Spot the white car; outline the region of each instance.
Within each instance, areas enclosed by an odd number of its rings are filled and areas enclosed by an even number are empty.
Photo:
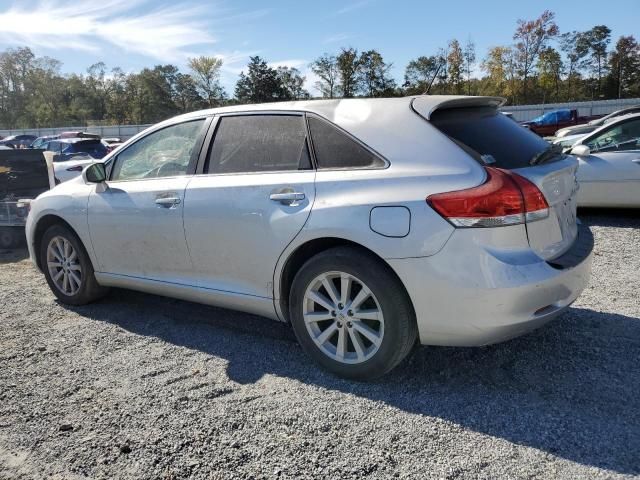
[[[578,157],[579,165],[577,176],[580,186],[578,194],[578,205],[582,207],[605,207],[640,208],[640,114],[625,115],[608,123],[586,136],[582,136],[572,144],[569,152]]]
[[[497,111],[505,100],[491,97],[421,96],[389,99],[349,99],[234,106],[191,113],[163,122],[141,133],[78,177],[38,197],[31,205],[26,230],[31,257],[61,302],[74,305],[88,303],[104,295],[108,287],[123,287],[241,310],[291,323],[297,337],[306,352],[328,370],[348,378],[372,379],[389,371],[405,357],[417,342],[428,345],[476,346],[505,340],[537,328],[563,312],[578,296],[589,281],[593,236],[576,222],[576,159],[556,154],[547,143]]]
[[[51,139],[42,146],[43,150],[54,152],[53,162],[54,174],[57,183],[65,182],[77,176],[79,176],[84,168],[102,158],[108,153],[107,147],[97,138],[72,137],[68,138]]]
[[[96,159],[88,155],[82,154],[78,154],[68,158],[60,159],[54,159],[53,165],[55,178],[57,183],[65,182],[80,175],[84,168],[96,162]]]

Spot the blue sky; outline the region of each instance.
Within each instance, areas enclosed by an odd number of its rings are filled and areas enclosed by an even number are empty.
[[[341,46],[352,46],[361,50],[375,48],[394,65],[393,74],[400,82],[406,64],[413,58],[434,53],[452,38],[457,38],[463,43],[470,38],[476,43],[478,58],[482,58],[490,46],[509,44],[518,18],[533,19],[546,9],[554,10],[561,32],[587,29],[597,24],[606,24],[611,28],[614,41],[621,35],[635,34],[639,38],[640,0],[590,1],[585,0],[541,1],[489,0],[485,1],[353,0],[328,0],[316,1],[272,0],[268,2],[253,0],[172,0],[0,0],[0,50],[11,46],[28,45],[39,55],[46,55],[62,60],[64,72],[84,72],[87,66],[98,61],[130,71],[161,63],[172,63],[184,68],[187,57],[201,54],[216,55],[224,59],[223,84],[232,95],[237,75],[245,66],[249,55],[259,54],[273,64],[295,66],[307,75],[309,88],[315,82],[307,64],[324,52],[337,52]]]

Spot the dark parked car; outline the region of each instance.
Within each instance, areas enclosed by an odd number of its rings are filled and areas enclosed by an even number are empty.
[[[37,137],[34,135],[14,135],[7,137],[0,141],[0,145],[5,145],[14,148],[25,148],[31,145]]]
[[[29,148],[38,149],[44,149],[47,143],[53,140],[60,138],[60,135],[48,135],[50,136],[45,136],[36,138],[30,146]]]
[[[101,159],[108,153],[106,147],[99,139],[75,138],[61,138],[50,141],[43,146],[44,149],[65,156],[72,156],[80,154],[87,154],[95,159]]]

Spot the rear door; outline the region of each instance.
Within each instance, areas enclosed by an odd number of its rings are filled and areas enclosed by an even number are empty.
[[[198,285],[218,290],[270,298],[273,294],[273,273],[279,257],[286,247],[302,229],[310,213],[315,196],[315,173],[310,159],[305,118],[300,114],[260,114],[224,115],[218,118],[214,139],[201,174],[194,177],[189,184],[185,196],[184,225],[188,248],[193,262],[193,274]]]
[[[576,207],[577,191],[577,182],[576,178],[577,162],[573,157],[564,157],[560,155],[549,155],[544,164],[535,165],[535,159],[550,148],[549,143],[497,112],[495,107],[454,108],[432,112],[430,120],[437,128],[460,144],[481,163],[491,166],[513,171],[535,183],[544,194],[549,206],[549,217],[527,222],[527,233],[529,244],[534,251],[544,259],[555,258],[569,249],[577,235]]]

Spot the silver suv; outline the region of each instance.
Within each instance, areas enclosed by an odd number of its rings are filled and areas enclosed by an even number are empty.
[[[574,301],[588,282],[593,241],[588,229],[579,227],[576,218],[576,160],[553,151],[546,142],[497,112],[503,99],[486,97],[419,96],[406,98],[333,100],[238,106],[195,112],[165,121],[137,135],[103,161],[86,168],[82,176],[52,189],[32,203],[27,228],[30,255],[59,299],[66,304],[84,304],[104,295],[108,287],[122,287],[245,311],[290,323],[305,351],[326,369],[344,377],[368,379],[384,374],[400,363],[415,344],[471,346],[501,341],[525,333],[557,316]]]

